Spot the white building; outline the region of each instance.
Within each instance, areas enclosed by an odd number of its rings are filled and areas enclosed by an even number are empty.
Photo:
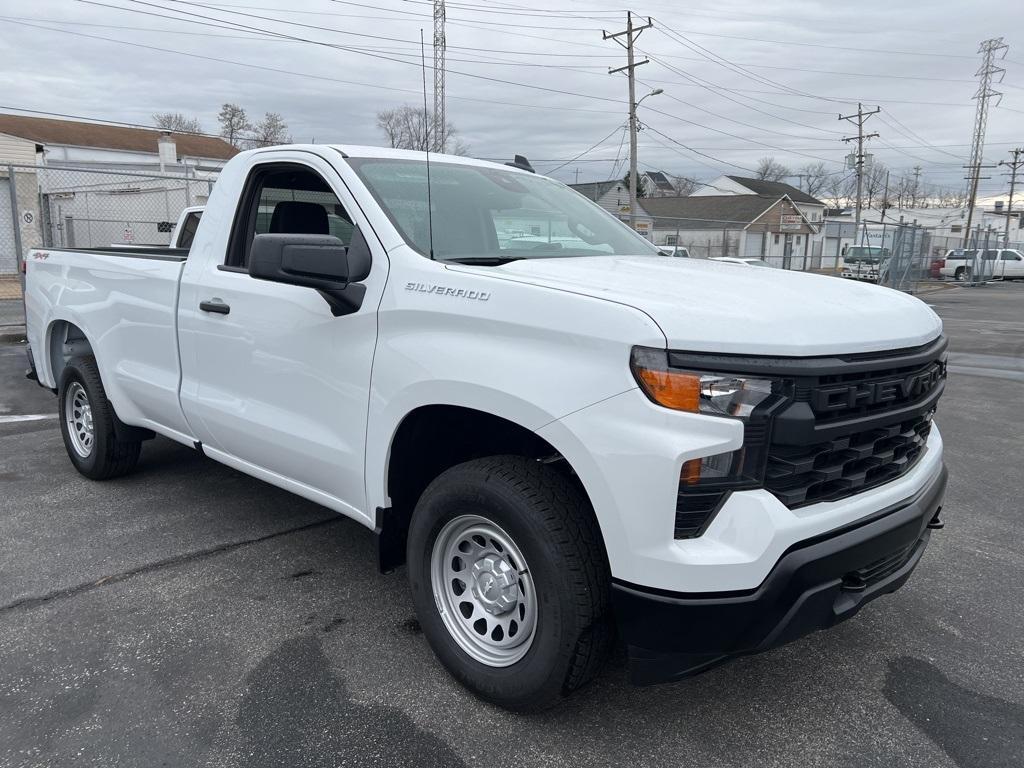
[[[769,196],[776,199],[786,196],[794,203],[800,212],[815,228],[819,228],[825,214],[826,204],[809,194],[791,185],[779,182],[729,175],[722,175],[692,193],[692,196],[757,195]]]
[[[221,138],[84,122],[0,114],[0,177],[0,218],[0,276],[16,270],[16,250],[39,245],[89,247],[120,242],[167,243],[172,223],[184,207],[204,204],[220,167],[238,151]]]
[[[699,195],[643,199],[644,210],[653,219],[653,242],[658,245],[687,247],[691,256],[701,258],[725,256],[758,257],[782,268],[808,269],[820,266],[814,257],[810,239],[819,231],[800,211],[795,203],[786,195],[778,196],[744,195]]]

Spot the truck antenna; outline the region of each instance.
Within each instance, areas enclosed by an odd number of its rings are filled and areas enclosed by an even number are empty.
[[[430,160],[430,137],[428,127],[431,121],[427,109],[427,93],[424,36],[422,27],[420,31],[421,45],[421,64],[423,88],[423,109],[424,143],[426,154],[427,207],[428,223],[429,257],[434,261],[431,195]]]

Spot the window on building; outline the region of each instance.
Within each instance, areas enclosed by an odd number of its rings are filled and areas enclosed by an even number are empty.
[[[779,244],[780,240],[780,235],[775,233],[773,241],[775,245]]]
[[[796,245],[800,245],[801,244],[802,236],[801,235],[797,235],[795,239],[795,243]]]
[[[667,235],[665,238],[665,244],[668,245],[673,245],[673,246],[678,244],[678,240],[676,235]]]
[[[950,229],[951,233],[961,233],[962,231],[962,225],[956,224],[952,225]]]

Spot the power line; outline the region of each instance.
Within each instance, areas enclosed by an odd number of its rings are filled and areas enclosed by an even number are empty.
[[[311,39],[198,14],[192,12],[173,9],[178,13],[226,25],[234,29],[259,32],[294,41],[348,52],[379,59],[407,65],[418,66],[415,61],[398,58],[335,43]],[[525,83],[450,69],[450,73],[475,79],[548,92],[563,95],[567,95],[613,103],[622,103],[615,99]],[[148,15],[161,16],[151,12],[111,5],[93,0],[77,0],[78,2]],[[315,27],[297,22],[285,21],[277,19],[266,19],[298,26],[331,31],[353,35],[358,34],[343,30]],[[133,3],[168,10],[162,6],[140,0],[127,0]],[[171,0],[172,2],[201,7],[205,6],[185,0]],[[162,16],[177,20],[206,25],[193,19]],[[396,39],[372,35],[359,35],[357,36],[389,40]],[[373,87],[384,88],[384,86],[374,85]],[[253,14],[240,14],[248,17]]]
[[[285,69],[215,57],[108,37],[38,25],[25,22],[11,22],[24,26],[106,42],[208,61],[270,72],[335,83],[365,87],[373,89],[420,95],[420,89],[404,88],[373,83],[348,80],[306,72]],[[518,107],[522,108],[609,114],[608,110],[566,106],[519,103],[475,97],[451,96],[450,98],[473,102]]]
[[[621,130],[624,124],[619,124],[607,135],[594,144],[581,152],[576,156],[566,161],[554,168],[550,169],[546,173],[553,173],[568,165],[592,151],[609,139]]]

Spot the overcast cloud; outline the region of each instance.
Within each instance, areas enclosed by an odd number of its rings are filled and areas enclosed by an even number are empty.
[[[690,4],[643,0],[630,10],[653,17],[655,27],[642,33],[637,47],[655,59],[638,69],[638,96],[657,86],[666,92],[643,103],[639,158],[643,166],[703,179],[756,166],[758,158],[770,154],[793,168],[821,159],[838,172],[848,148],[838,140],[853,128],[836,117],[856,110],[857,99],[884,109],[868,126],[881,134],[870,150],[894,170],[921,165],[926,182],[959,187],[972,129],[979,41],[1003,34],[1009,45],[1001,106],[990,111],[986,157],[1000,161],[1024,141],[1024,3],[980,4],[948,0],[925,3],[860,2],[849,4],[769,0],[756,3],[731,0]],[[383,108],[422,103],[419,37],[423,28],[431,63],[432,5],[422,0],[305,0],[147,1],[0,0],[0,20],[4,22],[2,106],[150,124],[153,112],[176,111],[199,117],[206,132],[217,132],[216,114],[225,100],[242,104],[254,118],[268,110],[283,114],[296,141],[381,144],[374,114]],[[567,181],[607,178],[620,151],[626,96],[626,78],[606,72],[625,63],[625,52],[600,33],[622,29],[626,13],[619,5],[593,0],[451,1],[448,6],[448,114],[475,156],[497,158],[525,154],[547,172],[610,135],[599,147],[553,174]],[[258,30],[268,30],[363,52],[276,38]],[[981,194],[1002,191],[1006,180],[995,171]],[[694,154],[672,140],[716,158]]]

